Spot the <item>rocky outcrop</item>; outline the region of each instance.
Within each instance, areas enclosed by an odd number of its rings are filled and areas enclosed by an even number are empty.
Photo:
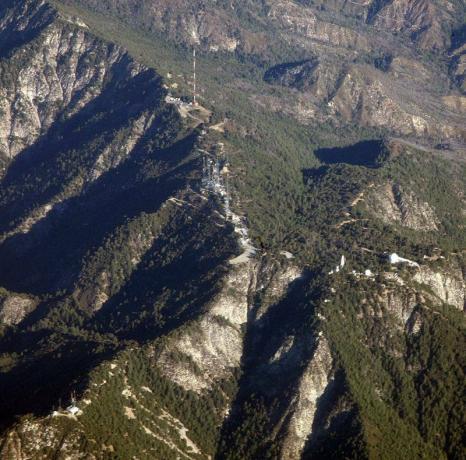
[[[127,20],[134,26],[143,28],[151,31],[156,30],[176,42],[199,47],[210,52],[234,52],[238,50],[249,53],[265,50],[266,42],[262,33],[252,30],[240,21],[231,12],[235,10],[243,10],[244,6],[241,2],[223,5],[216,2],[203,2],[199,0],[192,2],[187,6],[185,0],[178,0],[167,2],[165,0],[130,2],[123,3],[112,0],[105,2],[93,0],[82,0],[81,3],[103,13],[110,11]]]
[[[261,294],[260,302],[257,309],[254,309],[254,315],[255,321],[259,321],[267,311],[269,307],[277,303],[286,295],[287,291],[294,282],[302,277],[303,273],[297,266],[288,263],[277,267],[266,263],[262,265],[261,269],[258,274],[258,279],[257,292]]]
[[[56,11],[52,8],[43,0],[16,2],[13,0],[5,0],[2,4],[2,14],[0,16],[0,40],[2,44],[0,55],[4,56],[8,56],[17,48],[26,43],[33,38],[56,19],[57,15]]]
[[[427,95],[429,91],[423,91],[422,101],[420,97],[419,88],[414,88],[406,79],[395,77],[377,69],[362,65],[351,66],[341,78],[334,94],[330,96],[328,104],[332,115],[347,121],[358,122],[366,126],[379,127],[386,127],[392,131],[405,135],[413,134],[417,136],[426,135],[433,135],[464,138],[465,134],[459,113],[451,113],[447,119],[442,115],[445,110],[442,100],[434,96]],[[425,103],[432,107],[426,117]]]
[[[267,263],[250,260],[247,263],[233,267],[224,280],[222,289],[207,307],[207,312],[199,319],[187,326],[185,331],[180,331],[172,336],[158,357],[157,364],[165,375],[186,389],[198,392],[210,389],[214,383],[232,376],[232,371],[239,367],[243,356],[244,326],[250,321],[259,321],[271,305],[277,303],[286,293],[289,286],[303,274],[298,268],[291,266],[277,269]],[[283,351],[278,351],[274,366],[283,367],[282,359],[291,359],[290,365],[296,365],[295,361]],[[260,294],[259,308],[254,307],[254,298]]]
[[[369,22],[374,24],[387,30],[409,33],[414,40],[421,49],[430,50],[443,50],[449,47],[449,40],[448,33],[445,32],[445,25],[454,23],[455,6],[449,1],[444,1],[442,8],[434,0],[396,0],[388,2],[379,2],[374,0],[368,18]]]
[[[366,209],[373,215],[388,224],[398,224],[419,231],[437,231],[439,223],[434,210],[428,202],[423,201],[411,191],[406,190],[398,184],[391,183],[387,183],[379,187],[371,189],[365,199]]]
[[[110,169],[115,168],[131,154],[137,143],[146,132],[154,120],[155,115],[149,112],[145,112],[138,117],[130,122],[126,135],[122,138],[115,138],[100,154],[96,160],[93,168],[89,174],[86,182],[91,182],[96,180],[103,174]]]
[[[422,315],[419,308],[431,309],[428,305],[437,305],[441,303],[449,304],[461,311],[465,310],[466,296],[466,286],[461,269],[452,267],[434,269],[426,265],[421,265],[409,279],[404,279],[396,273],[388,272],[384,274],[384,278],[391,282],[382,288],[374,299],[367,299],[363,301],[366,313],[373,317],[382,318],[387,314],[392,318],[400,331],[404,330],[409,334],[417,334],[422,326]],[[426,289],[420,289],[416,283],[423,285]]]
[[[0,290],[0,324],[9,325],[17,325],[30,313],[34,310],[37,305],[37,301],[27,296],[5,293],[3,295]]]
[[[343,55],[340,61],[330,58],[326,49],[314,49],[312,59],[294,63],[286,63],[273,67],[266,72],[264,78],[267,82],[299,90],[298,94],[294,93],[290,99],[273,101],[270,96],[267,104],[269,109],[277,105],[277,111],[287,112],[294,117],[309,121],[330,120],[339,124],[355,123],[370,127],[383,127],[402,135],[453,137],[464,139],[466,132],[462,125],[462,101],[455,95],[448,94],[447,85],[441,98],[432,87],[433,74],[431,70],[419,63],[404,57],[394,57],[387,69],[377,69],[377,58],[373,65],[349,63]],[[313,114],[305,116],[304,111]],[[447,84],[442,80],[442,86]]]
[[[0,86],[0,111],[2,115],[0,125],[0,154],[10,159],[29,146],[53,124],[59,114],[68,118],[100,94],[103,85],[113,65],[123,57],[125,53],[121,48],[101,41],[90,35],[86,29],[70,25],[66,22],[54,21],[41,30],[36,39],[21,50],[13,53],[9,61],[7,69],[3,68],[0,74],[0,79],[5,83]],[[135,64],[132,70],[133,74],[139,72],[142,68]],[[28,8],[33,8],[34,2],[27,2]],[[29,16],[32,11],[26,11],[25,16]]]
[[[294,117],[301,123],[319,123],[328,121],[339,124],[355,123],[370,127],[382,127],[403,135],[466,138],[462,117],[456,106],[441,97],[455,97],[450,91],[447,77],[434,66],[424,65],[422,59],[413,59],[413,45],[426,49],[445,50],[449,45],[448,33],[440,25],[447,24],[453,28],[460,8],[450,3],[442,6],[431,0],[398,0],[394,2],[319,2],[270,0],[261,6],[254,2],[230,2],[226,4],[196,1],[187,7],[184,1],[128,2],[79,0],[84,4],[103,13],[111,11],[132,25],[151,31],[155,29],[174,41],[197,47],[209,52],[232,52],[265,56],[275,63],[282,59],[278,67],[291,66],[284,61],[287,51],[281,56],[270,55],[268,49],[297,49],[301,60],[288,68],[286,74],[280,73],[275,82],[305,91],[309,97],[293,94],[282,97],[270,96],[264,101],[265,94],[251,94],[252,99],[267,107]],[[379,64],[388,58],[389,65]],[[394,31],[401,36],[392,36]]]
[[[298,42],[308,47],[310,43],[302,43],[303,38],[308,40],[315,41],[334,46],[341,46],[347,48],[357,48],[367,50],[371,47],[366,36],[351,28],[338,25],[329,21],[323,20],[312,10],[288,1],[277,0],[271,3],[268,18],[273,22],[278,23],[280,28],[284,30],[287,34],[299,36]]]
[[[44,174],[41,190],[43,197],[36,189],[34,200],[27,200],[28,190],[21,192],[26,204],[19,215],[12,217],[8,230],[0,237],[2,241],[15,235],[27,233],[38,223],[66,208],[68,199],[79,195],[110,170],[115,169],[135,151],[144,136],[153,130],[163,92],[158,75],[131,59],[123,48],[99,39],[90,33],[82,21],[57,16],[53,9],[43,4],[40,9],[50,10],[54,21],[43,23],[20,49],[12,48],[11,54],[0,70],[0,159],[5,161],[7,174],[11,165],[17,166],[17,156],[21,162],[28,155],[38,158],[32,174]],[[82,129],[73,140],[72,128],[79,119],[83,125],[85,118],[96,116],[99,111],[102,125],[86,135]],[[66,163],[73,152],[84,146],[95,155],[83,161],[81,166],[73,171]],[[18,191],[3,190],[0,205],[18,209]],[[53,174],[43,163],[42,143],[46,140],[51,147],[47,153],[53,166]],[[23,8],[30,8],[23,13],[32,17],[37,2],[27,2]],[[20,24],[7,22],[5,17],[0,17],[13,34]],[[115,97],[111,112],[104,107],[106,97]],[[133,93],[135,84],[140,85],[140,94]],[[29,175],[28,170],[19,174]],[[27,180],[22,184],[28,188]],[[140,99],[144,92],[144,101]]]
[[[454,31],[452,35],[452,48],[450,64],[450,74],[462,93],[466,95],[466,36],[465,27],[463,24],[462,28]]]
[[[323,336],[318,339],[317,346],[311,359],[305,369],[300,379],[297,390],[291,404],[291,413],[281,453],[280,458],[284,460],[294,460],[300,458],[306,443],[312,434],[312,429],[317,408],[319,401],[333,377],[333,361],[327,340]]]
[[[392,289],[388,288],[381,292],[379,297],[380,305],[382,308],[379,312],[380,317],[387,313],[393,318],[395,319],[400,328],[404,328],[410,319],[414,309],[419,301],[416,292],[408,288],[401,289],[403,288]]]
[[[405,370],[406,344],[429,327],[430,316],[448,323],[448,309],[434,309],[441,301],[464,308],[464,276],[455,269],[396,267],[389,273],[348,273],[377,252],[377,228],[364,218],[364,229],[353,231],[346,225],[362,221],[356,217],[330,229],[317,195],[318,225],[307,227],[307,191],[300,186],[281,197],[297,220],[283,244],[297,253],[276,255],[275,246],[282,236],[280,228],[270,241],[273,249],[255,250],[243,230],[243,255],[232,259],[235,248],[231,212],[220,213],[224,195],[199,192],[202,152],[224,132],[201,126],[187,135],[165,111],[158,118],[158,100],[150,90],[162,88],[157,76],[144,77],[145,71],[119,48],[92,37],[82,20],[62,18],[51,23],[39,18],[33,41],[12,52],[3,76],[14,75],[5,87],[1,137],[4,158],[15,159],[6,180],[27,151],[50,132],[69,142],[72,129],[60,132],[62,122],[78,116],[76,135],[104,126],[102,137],[88,139],[92,148],[63,150],[64,154],[41,175],[20,176],[5,195],[6,222],[16,225],[1,254],[15,262],[15,250],[23,251],[16,279],[8,278],[8,262],[2,267],[6,287],[44,270],[51,281],[43,290],[46,308],[20,325],[25,347],[0,357],[3,393],[11,392],[17,401],[0,403],[10,417],[36,412],[1,434],[1,454],[5,459],[54,458],[212,458],[224,431],[235,458],[304,458],[315,437],[332,445],[342,435],[352,448],[355,439],[348,428],[361,408],[361,433],[377,440],[362,439],[364,452],[384,438],[394,438],[397,432],[383,418],[395,419],[409,400],[402,431],[410,443],[409,431],[418,432],[414,389],[392,401],[412,375]],[[431,81],[436,72],[410,58],[410,43],[395,49],[404,56],[389,56],[386,63],[372,53],[390,33],[374,38],[373,27],[390,29],[376,18],[391,3],[400,6],[399,17],[403,2],[361,2],[362,6],[339,0],[243,2],[185,1],[82,0],[103,12],[109,7],[137,25],[203,50],[202,63],[210,63],[207,52],[250,53],[264,48],[264,32],[272,29],[270,48],[280,42],[286,51],[299,47],[293,65],[278,66],[269,81],[283,88],[248,85],[242,102],[272,100],[275,108],[302,121],[380,127],[406,134],[459,135],[461,99],[445,93],[441,77],[435,89]],[[363,201],[383,221],[421,231],[438,231],[440,224],[433,206],[397,182],[361,192],[351,206]],[[241,153],[232,152],[231,174],[235,200],[244,186],[260,205],[253,181],[270,180],[270,191],[276,190],[274,179],[301,180],[300,168],[288,177],[275,171],[287,157],[267,163],[258,150],[251,149],[253,162],[265,161],[251,181],[242,181]],[[0,323],[18,325],[36,305],[32,299],[8,293],[0,302]],[[60,412],[41,418],[69,388],[85,389],[78,402],[80,416]],[[340,250],[359,255],[331,277],[321,268]],[[228,94],[252,60],[239,63],[222,100],[227,106]],[[337,188],[346,201],[352,195],[338,181],[325,183],[326,193]],[[56,187],[41,195],[41,186],[62,168]],[[367,172],[363,165],[343,167],[323,166],[325,170]],[[252,111],[249,132],[262,133]],[[28,382],[15,394],[16,379],[28,375]],[[172,207],[177,218],[161,222],[159,213],[168,214]],[[259,206],[248,215],[259,222],[264,215]],[[25,214],[8,213],[21,199]],[[426,50],[439,46],[424,34]],[[39,275],[29,291],[45,286]],[[422,362],[413,355],[409,364],[415,370]],[[279,46],[273,64],[287,54]],[[126,81],[134,82],[135,92],[125,92]],[[110,97],[102,91],[109,82],[114,86]],[[422,10],[422,1],[404,2]],[[15,10],[32,18],[35,10]],[[40,0],[25,3],[42,9]],[[257,449],[241,455],[243,446]],[[408,84],[415,76],[419,89]],[[298,167],[306,154],[293,160]],[[262,121],[275,121],[268,112]],[[55,277],[64,278],[55,290]],[[4,29],[17,27],[5,20]],[[93,102],[104,99],[97,111]],[[310,267],[304,274],[298,263]],[[287,214],[277,216],[287,224]],[[32,250],[20,247],[24,240]]]
[[[255,277],[256,263],[252,260],[244,264],[231,268],[229,273],[223,282],[223,286],[220,292],[207,306],[207,312],[199,319],[188,325],[185,329],[170,337],[167,345],[161,350],[157,363],[164,375],[184,388],[199,393],[204,390],[210,389],[218,380],[231,378],[233,370],[239,367],[243,351],[243,334],[242,327],[248,320],[249,297],[255,285]]]
[[[466,308],[466,283],[462,272],[460,268],[449,267],[449,268],[435,270],[428,266],[423,265],[418,272],[414,275],[413,280],[425,285],[429,287],[438,298],[443,302],[453,306],[463,312]]]
[[[393,34],[402,32],[413,40],[420,48],[430,50],[446,49],[449,43],[448,31],[441,24],[455,25],[461,7],[449,1],[441,5],[433,0],[398,0],[391,2],[381,2],[377,0],[361,0],[357,2],[344,2],[333,0],[298,1],[270,0],[263,2],[243,2],[236,0],[225,3],[213,1],[202,2],[198,0],[187,5],[184,0],[167,1],[163,0],[135,2],[129,1],[124,3],[113,0],[102,2],[95,0],[79,0],[82,4],[102,12],[110,11],[126,20],[135,26],[164,33],[173,40],[191,45],[195,44],[211,52],[224,51],[240,51],[250,53],[266,50],[268,28],[271,24],[279,24],[283,41],[307,47],[309,41],[347,47],[370,49],[375,41],[383,42],[383,38],[376,35],[385,34],[385,40]]]
[[[80,448],[81,439],[79,433],[72,433],[64,437],[60,428],[53,423],[49,423],[45,427],[42,420],[34,420],[24,420],[18,428],[9,432],[4,441],[0,455],[1,459],[16,460],[20,460],[37,458],[38,453],[45,450],[52,455],[60,455],[60,452],[66,452],[66,458],[73,460],[77,460],[83,458]],[[90,455],[86,458],[94,459],[94,455]]]

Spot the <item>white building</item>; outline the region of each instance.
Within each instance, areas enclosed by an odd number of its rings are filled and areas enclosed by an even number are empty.
[[[340,268],[343,269],[345,267],[346,263],[346,259],[344,255],[342,255],[341,258],[340,264]]]
[[[401,257],[396,254],[397,253],[393,253],[389,255],[389,260],[390,264],[395,265],[403,263],[407,264],[410,266],[415,267],[419,267],[419,264],[415,262]]]
[[[66,408],[66,412],[72,415],[78,415],[80,413],[80,409],[75,405],[71,405]]]

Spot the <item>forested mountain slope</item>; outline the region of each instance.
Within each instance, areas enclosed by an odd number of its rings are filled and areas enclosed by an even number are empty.
[[[350,1],[178,1],[6,0],[0,6],[0,456],[4,459],[380,459],[463,459],[466,277],[466,181],[464,71],[464,3],[429,0]],[[192,47],[197,50],[199,106],[192,105]]]

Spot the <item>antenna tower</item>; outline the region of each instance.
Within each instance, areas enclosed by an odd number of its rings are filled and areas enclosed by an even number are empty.
[[[196,51],[194,47],[193,50],[193,105],[197,105],[197,91],[196,72]]]

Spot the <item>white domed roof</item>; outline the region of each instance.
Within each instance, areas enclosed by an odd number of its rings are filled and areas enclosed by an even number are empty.
[[[400,262],[400,258],[396,253],[392,253],[391,255],[390,253],[389,259],[391,264],[395,264]]]

